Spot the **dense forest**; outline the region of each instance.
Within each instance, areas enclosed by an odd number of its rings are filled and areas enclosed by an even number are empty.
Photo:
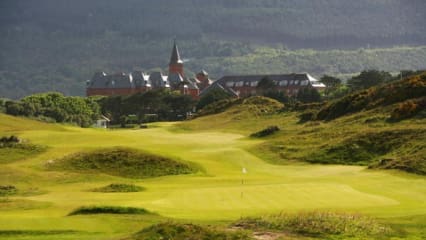
[[[230,73],[291,72],[307,71],[319,76],[325,74],[350,74],[373,68],[388,71],[425,68],[426,56],[425,52],[426,38],[426,2],[422,0],[360,0],[356,1],[324,0],[313,1],[307,0],[267,0],[263,1],[251,0],[182,0],[178,1],[158,0],[89,1],[43,0],[36,1],[2,0],[0,4],[0,43],[0,97],[18,98],[39,91],[60,91],[68,95],[83,95],[86,80],[96,71],[103,70],[108,72],[159,69],[167,65],[173,39],[177,37],[189,74],[204,67],[215,79]],[[408,44],[412,47],[400,47]]]

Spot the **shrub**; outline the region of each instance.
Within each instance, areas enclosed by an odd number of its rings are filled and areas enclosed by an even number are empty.
[[[18,190],[15,186],[9,185],[0,185],[0,197],[3,196],[8,196],[16,194],[18,191]]]
[[[415,100],[409,100],[399,104],[398,105],[392,112],[390,119],[396,121],[409,118],[414,116],[422,110],[426,109],[426,97],[423,98]]]
[[[9,145],[13,145],[18,143],[22,141],[17,137],[13,135],[12,135],[8,137],[4,136],[0,138],[0,147],[1,147]]]
[[[109,206],[91,206],[89,207],[81,207],[71,212],[68,216],[77,215],[102,214],[150,214],[150,212],[142,208],[127,207]]]
[[[107,193],[120,192],[140,192],[145,190],[145,188],[131,184],[111,184],[109,185],[104,187],[93,189],[94,192],[103,192]]]
[[[252,134],[249,136],[259,138],[271,135],[278,131],[280,131],[280,128],[277,126],[268,126],[268,127],[258,132]]]
[[[299,123],[303,123],[308,121],[315,120],[316,118],[316,116],[318,112],[317,110],[309,110],[304,112],[298,116],[299,118]]]

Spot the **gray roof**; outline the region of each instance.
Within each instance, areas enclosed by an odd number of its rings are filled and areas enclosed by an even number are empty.
[[[208,76],[208,74],[203,68],[198,74],[202,75],[203,76]]]
[[[185,85],[189,88],[187,89],[199,89],[195,80],[196,79],[188,79],[187,78],[186,83]]]
[[[237,82],[241,81],[248,82],[253,82],[262,80],[264,77],[268,77],[270,79],[274,81],[291,80],[310,80],[310,79],[307,73],[298,74],[294,73],[290,74],[282,74],[262,75],[243,75],[225,76],[215,82],[221,83],[225,83],[230,81]]]
[[[106,73],[102,72],[96,72],[91,81],[88,84],[88,88],[133,88],[134,84],[131,76],[127,74],[123,73],[118,73],[111,75],[107,75]]]
[[[178,73],[171,73],[170,75],[169,73],[168,79],[167,77],[168,82],[172,87],[176,87],[183,83],[184,81],[183,77]]]
[[[141,87],[150,86],[149,79],[149,75],[148,75],[141,71],[133,71],[131,74],[135,87]]]
[[[174,45],[172,51],[170,60],[170,64],[174,64],[178,63],[182,64],[183,62],[180,57],[180,56],[176,42],[177,41],[174,41]]]
[[[164,75],[160,72],[152,72],[149,77],[149,81],[152,87],[155,88],[165,87],[169,87],[169,85],[167,81],[167,76]]]
[[[224,91],[232,96],[237,97],[239,97],[238,93],[237,93],[232,89],[224,86],[220,83],[217,81],[214,82],[214,83],[206,88],[200,92],[199,97],[203,97],[204,96],[209,92],[215,89],[219,89],[223,91]]]

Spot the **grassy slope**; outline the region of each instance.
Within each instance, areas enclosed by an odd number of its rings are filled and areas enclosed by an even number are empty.
[[[40,195],[25,197],[9,197],[11,208],[0,208],[0,230],[24,230],[40,231],[41,235],[27,233],[30,237],[0,234],[1,239],[106,239],[123,237],[165,218],[186,219],[195,222],[219,223],[232,221],[240,217],[269,213],[332,209],[343,211],[355,211],[379,217],[407,231],[411,237],[424,235],[424,217],[426,213],[426,181],[424,177],[390,171],[370,171],[357,166],[290,164],[282,166],[269,164],[262,160],[275,155],[266,155],[258,149],[253,150],[263,140],[249,140],[244,137],[269,125],[278,125],[283,129],[281,133],[270,138],[275,141],[291,143],[285,146],[290,156],[297,158],[303,150],[308,150],[320,142],[338,134],[348,134],[360,130],[346,125],[360,118],[369,118],[368,112],[358,116],[345,117],[336,121],[334,126],[338,126],[340,130],[331,129],[331,123],[317,125],[297,124],[297,117],[291,114],[250,116],[245,110],[243,115],[225,113],[202,118],[180,125],[164,123],[141,130],[117,130],[111,131],[44,125],[37,129],[29,128],[19,131],[21,125],[39,124],[22,119],[0,116],[7,120],[7,128],[0,119],[0,129],[13,129],[20,136],[34,143],[49,146],[47,152],[33,158],[0,166],[0,183],[14,185],[19,189],[38,188],[48,193]],[[139,180],[128,179],[99,174],[86,174],[44,171],[44,164],[48,161],[79,151],[111,146],[124,146],[143,150],[200,164],[207,172],[181,176],[171,176]],[[79,207],[91,205],[116,206],[143,208],[162,216],[133,216],[127,215],[79,216],[65,217],[68,213]],[[132,184],[145,187],[147,191],[130,193],[98,193],[89,191],[114,182]],[[412,121],[392,125],[382,122],[364,126],[368,129],[378,128],[417,127],[424,123]],[[72,230],[77,232],[48,235],[47,230]],[[247,168],[247,174],[242,174],[242,167]],[[211,132],[219,128],[224,132]],[[306,130],[306,136],[298,134]]]

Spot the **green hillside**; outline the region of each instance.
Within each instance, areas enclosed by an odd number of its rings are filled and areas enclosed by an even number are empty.
[[[416,101],[416,94],[399,98],[391,103],[349,112],[331,120],[300,121],[300,115],[309,110],[295,110],[272,99],[257,97],[234,101],[226,107],[219,105],[219,113],[177,123],[152,123],[145,129],[95,129],[44,123],[0,114],[0,136],[14,135],[27,142],[44,148],[43,152],[0,163],[0,239],[28,240],[49,239],[159,239],[258,239],[263,236],[272,239],[393,239],[423,239],[426,235],[426,217],[425,140],[426,129],[424,110],[400,119],[392,119],[392,114],[408,101]],[[396,87],[395,82],[376,89],[385,97]],[[422,74],[405,79],[401,82],[423,81]],[[270,134],[252,134],[261,132],[276,126]],[[153,175],[146,174],[146,168],[153,169]]]
[[[322,0],[313,2],[308,0],[274,1],[208,1],[192,0],[172,1],[160,0],[90,1],[76,0],[71,4],[64,0],[43,0],[39,1],[5,0],[0,2],[0,45],[2,49],[0,56],[0,97],[19,98],[34,92],[59,91],[69,95],[84,95],[85,81],[91,78],[95,71],[111,72],[165,68],[168,63],[173,38],[177,37],[188,74],[205,68],[215,80],[225,74],[309,72],[319,77],[323,74],[351,74],[373,68],[394,72],[404,69],[424,69],[426,40],[424,18],[426,3],[421,0],[404,1],[396,0],[367,0],[355,1]]]
[[[192,121],[180,124],[183,129],[197,130],[222,129],[226,131],[241,133],[247,136],[255,136],[268,131],[273,125],[275,129],[273,135],[265,138],[263,143],[250,151],[259,156],[264,157],[274,164],[286,164],[296,161],[315,163],[359,165],[367,165],[373,168],[396,169],[426,175],[426,169],[426,134],[425,121],[426,73],[421,73],[407,78],[353,93],[336,100],[314,107],[298,107],[305,110],[295,110],[290,106],[282,106],[276,101],[257,97],[231,102],[225,109],[216,103],[206,107],[207,112],[220,112],[215,115],[203,116]]]

